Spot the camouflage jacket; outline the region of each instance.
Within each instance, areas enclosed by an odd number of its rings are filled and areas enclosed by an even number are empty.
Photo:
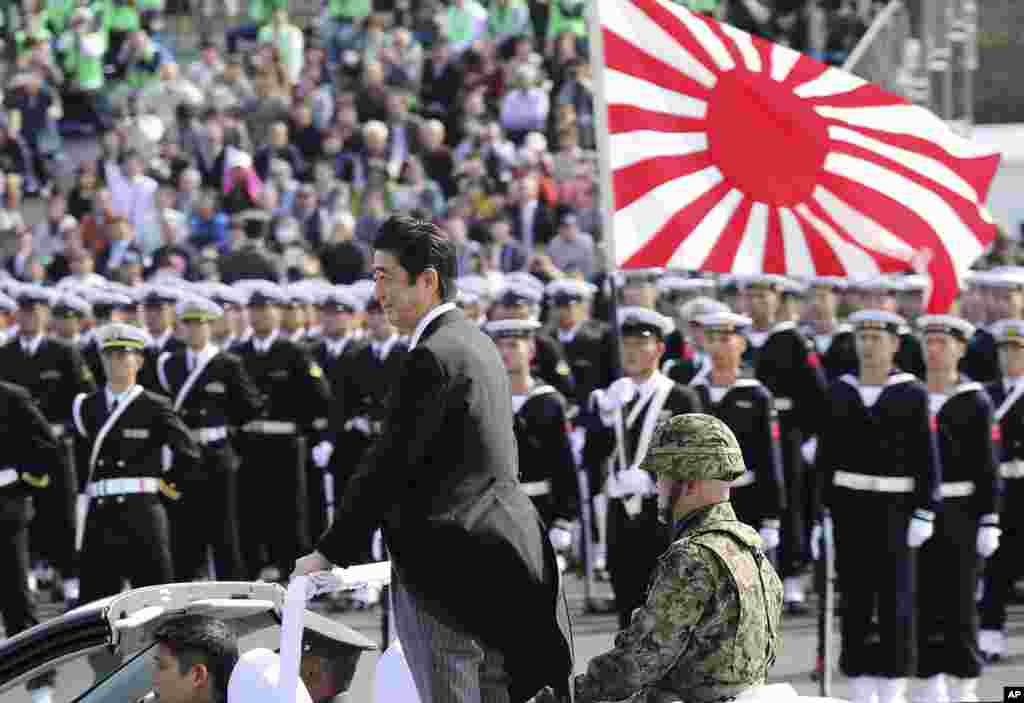
[[[775,660],[782,603],[782,584],[761,550],[759,535],[752,528],[738,521],[730,503],[722,502],[697,511],[676,526],[675,541],[659,559],[644,606],[634,611],[629,628],[617,635],[614,649],[591,660],[586,673],[575,678],[575,703],[622,700],[656,702],[680,700],[690,703],[709,703],[731,699],[749,687],[765,683],[766,672]]]

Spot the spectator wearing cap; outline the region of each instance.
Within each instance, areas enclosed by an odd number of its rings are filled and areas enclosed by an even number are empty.
[[[369,257],[367,249],[362,243],[355,240],[355,219],[347,210],[336,214],[331,220],[327,228],[327,235],[319,253],[324,275],[333,284],[350,284],[361,278],[367,271]]]
[[[595,271],[595,251],[593,239],[590,234],[579,231],[577,217],[571,213],[564,213],[560,219],[556,236],[547,244],[546,251],[555,267],[566,274],[580,274],[585,279],[589,279]]]
[[[161,391],[173,399],[173,407],[200,444],[200,472],[183,477],[179,487],[183,496],[170,509],[172,558],[176,575],[183,580],[195,579],[206,562],[207,548],[212,546],[216,578],[223,580],[244,580],[246,575],[241,556],[238,528],[236,474],[238,458],[226,428],[243,426],[263,412],[263,399],[238,358],[212,344],[212,322],[223,315],[223,309],[213,301],[197,296],[186,296],[177,303],[176,315],[183,325],[187,342],[178,349],[161,353],[154,362]]]
[[[1013,596],[1021,549],[1024,545],[1024,514],[1017,506],[1024,504],[1024,423],[1024,403],[1020,399],[1024,392],[1024,319],[996,319],[989,329],[996,343],[1001,375],[999,379],[984,386],[995,408],[1000,438],[997,457],[1004,490],[999,524],[1003,531],[999,547],[985,565],[983,597],[979,605],[980,618],[979,649],[986,662],[992,663],[1005,657],[1008,653],[1007,620],[1007,606]]]
[[[237,222],[241,226],[244,236],[237,248],[227,254],[221,259],[219,268],[222,281],[229,284],[246,279],[280,280],[282,263],[276,255],[269,251],[266,241],[269,218],[263,211],[248,211],[237,216],[233,223]]]
[[[49,423],[54,434],[63,438],[71,424],[71,405],[76,394],[92,392],[95,388],[95,381],[78,348],[56,340],[48,335],[52,309],[57,297],[53,290],[37,285],[23,285],[14,292],[18,305],[18,337],[0,349],[0,380],[22,385],[37,402],[40,411]],[[32,545],[39,558],[56,567],[66,579],[76,576],[73,548],[74,520],[72,498],[77,491],[69,475],[53,477],[53,490],[36,500],[38,527],[32,531]]]
[[[602,429],[587,433],[584,458],[587,465],[599,465],[610,458],[615,464],[606,489],[609,500],[607,520],[607,562],[615,597],[620,629],[626,629],[633,611],[643,603],[650,577],[659,556],[667,546],[666,534],[659,528],[654,480],[650,473],[639,467],[647,452],[651,431],[644,432],[642,428],[653,426],[660,417],[700,411],[700,402],[692,389],[678,384],[661,374],[658,368],[664,349],[664,338],[671,329],[671,321],[654,310],[626,305],[619,312],[624,377],[614,382],[606,390],[596,389],[590,397],[591,407],[600,414]]]
[[[914,589],[915,552],[933,535],[935,515],[945,501],[941,498],[942,468],[938,457],[927,388],[912,375],[900,372],[894,361],[906,320],[893,312],[867,309],[850,315],[849,322],[854,325],[860,362],[858,376],[846,376],[831,385],[822,413],[815,467],[822,483],[811,512],[820,517],[823,507],[830,510],[834,525],[835,558],[845,573],[871,573],[871,578],[844,579],[840,659],[844,673],[851,678],[852,701],[905,701],[907,685],[919,656],[919,643],[915,636],[918,608],[929,589]],[[822,531],[817,524],[812,532],[812,546]],[[953,644],[946,641],[940,648],[948,652]]]
[[[982,668],[978,655],[978,622],[975,598],[981,560],[990,558],[1000,543],[999,507],[1002,489],[993,441],[993,405],[982,385],[962,376],[957,367],[975,330],[973,324],[954,315],[924,315],[916,321],[925,345],[931,417],[937,425],[938,460],[942,468],[942,508],[934,522],[934,535],[919,549],[916,566],[918,583],[936,584],[931,588],[919,590],[917,632],[918,645],[916,678],[911,685],[929,700],[948,691],[950,700],[971,700],[977,696],[976,688]],[[949,578],[951,564],[956,564],[956,578]]]

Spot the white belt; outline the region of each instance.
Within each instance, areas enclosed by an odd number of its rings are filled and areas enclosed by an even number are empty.
[[[908,493],[913,491],[915,486],[914,478],[908,477],[875,476],[842,471],[836,471],[833,480],[834,485],[854,490],[890,493]]]
[[[65,426],[62,424],[52,424],[51,427],[52,432],[55,438],[60,438],[64,436],[65,432]]]
[[[793,410],[793,399],[786,397],[776,397],[774,400],[774,407],[777,411],[781,411],[783,412]]]
[[[254,420],[244,426],[243,430],[248,433],[268,434],[277,435],[288,435],[297,433],[297,424],[293,422],[266,420]]]
[[[89,496],[98,497],[133,494],[154,494],[159,492],[159,479],[151,477],[143,477],[139,478],[121,478],[101,480],[88,484],[86,491]]]
[[[965,497],[973,495],[975,491],[975,486],[973,482],[969,481],[962,481],[958,482],[948,482],[941,484],[940,490],[942,498],[952,498]]]
[[[739,477],[732,481],[731,486],[732,488],[736,488],[750,485],[754,483],[756,479],[756,477],[753,471],[748,470]]]
[[[200,428],[191,431],[191,435],[195,441],[201,444],[209,444],[226,438],[228,434],[226,425],[218,427]]]
[[[537,497],[547,495],[551,493],[551,482],[548,480],[543,480],[541,481],[537,481],[522,483],[521,488],[526,495],[532,497]]]
[[[0,487],[4,487],[16,483],[19,479],[19,472],[13,468],[8,468],[0,470]]]
[[[1005,479],[1014,479],[1024,477],[1024,461],[1018,460],[1013,460],[1004,462],[1000,465],[999,470],[1000,476]]]

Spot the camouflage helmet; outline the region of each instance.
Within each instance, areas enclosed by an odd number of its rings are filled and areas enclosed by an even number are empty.
[[[742,475],[746,469],[738,442],[733,432],[719,419],[706,414],[689,413],[675,416],[659,423],[655,429],[650,448],[641,467],[660,477],[675,480],[714,480],[731,481]]]

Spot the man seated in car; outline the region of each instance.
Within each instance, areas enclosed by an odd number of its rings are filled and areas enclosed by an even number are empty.
[[[226,703],[229,678],[239,658],[239,652],[236,633],[225,622],[208,616],[191,614],[175,617],[161,624],[153,635],[156,646],[154,657],[153,689],[161,703]]]

